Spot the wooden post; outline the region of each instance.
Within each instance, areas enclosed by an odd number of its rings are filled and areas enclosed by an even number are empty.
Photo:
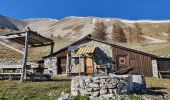
[[[71,63],[72,65],[72,54],[70,50],[68,53],[68,66],[70,70],[72,67]]]
[[[79,77],[81,74],[81,57],[79,55]]]
[[[28,36],[29,32],[28,31],[26,32],[25,41],[24,54],[23,60],[23,64],[21,77],[20,81],[23,82],[25,79],[26,81],[26,69],[27,63],[28,49]]]
[[[69,73],[68,75],[69,67],[69,53],[67,53],[66,64],[66,74],[68,77]]]
[[[51,58],[53,56],[53,52],[54,46],[54,42],[52,42],[51,45],[51,54],[50,52]]]

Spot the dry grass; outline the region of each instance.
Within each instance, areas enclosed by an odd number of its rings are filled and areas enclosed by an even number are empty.
[[[56,100],[58,98],[62,91],[69,92],[70,92],[70,80],[66,78],[56,78],[52,80],[54,81],[44,82],[31,82],[21,83],[18,81],[0,81],[0,99],[11,100],[24,100],[22,99],[27,98],[29,100]]]
[[[79,25],[73,28],[73,31],[77,31],[76,32],[81,30],[84,26],[83,24],[81,25]]]
[[[23,98],[27,98],[29,100],[50,100],[48,99],[55,100],[60,95],[62,91],[69,92],[70,92],[70,83],[71,77],[67,77],[61,76],[59,77],[55,77],[54,76],[53,81],[43,82],[31,82],[21,83],[18,81],[0,81],[0,97],[8,100],[23,100]],[[146,81],[148,90],[152,91],[151,92],[144,95],[148,98],[152,100],[161,100],[163,99],[163,95],[167,95],[168,96],[166,100],[170,97],[170,79],[164,79],[148,78],[147,76]],[[128,96],[132,96],[134,95],[130,95]],[[134,99],[130,99],[130,100],[134,100]],[[135,99],[135,100],[139,100],[137,99]]]
[[[61,29],[64,30],[68,30],[74,28],[74,25],[70,25],[72,26],[67,26]]]
[[[153,100],[158,100],[163,99],[163,96],[167,96],[166,99],[170,98],[170,79],[164,79],[150,78],[147,77],[146,79],[147,87],[150,91],[151,89],[151,93],[145,95],[147,96],[147,97],[152,99]]]

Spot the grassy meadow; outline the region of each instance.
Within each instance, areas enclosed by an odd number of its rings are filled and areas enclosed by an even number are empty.
[[[0,100],[24,100],[25,97],[25,100],[57,100],[57,99],[63,91],[67,93],[70,93],[71,87],[70,89],[71,78],[65,77],[54,77],[52,81],[38,82],[30,82],[30,81],[23,83],[18,82],[20,81],[14,81],[4,80],[0,81]],[[144,94],[146,97],[152,100],[161,100],[163,99],[168,100],[168,97],[170,97],[170,79],[162,79],[150,78],[146,78],[147,87],[151,92],[148,94]],[[137,97],[130,99],[132,100],[140,100],[140,98],[135,98]],[[78,100],[87,100],[84,98],[82,99],[75,99]],[[166,99],[162,97],[166,95]]]

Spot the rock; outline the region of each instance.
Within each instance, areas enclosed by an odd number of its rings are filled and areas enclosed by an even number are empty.
[[[86,80],[85,78],[85,83],[91,83],[92,82],[91,78],[87,78]]]
[[[92,91],[91,96],[98,97],[100,93],[98,92],[100,91],[96,91],[94,92],[93,93]]]
[[[111,99],[115,96],[112,94],[106,94],[101,96],[105,99],[103,100],[113,100]]]
[[[93,88],[87,87],[89,88],[85,88],[85,90],[89,92],[90,90],[91,92]]]
[[[84,89],[84,87],[85,83],[83,79],[81,79],[79,80],[80,86],[81,87],[79,88]]]
[[[118,89],[113,89],[113,93],[116,95],[119,95]]]
[[[60,97],[59,96],[58,100],[69,100],[71,97],[69,93],[62,93]]]
[[[97,84],[91,83],[90,82],[89,87],[94,88],[99,88],[99,85]]]
[[[93,80],[93,83],[98,84],[100,83],[100,80]]]
[[[94,100],[96,98],[93,96],[89,96],[90,100]]]
[[[79,91],[81,95],[82,96],[86,96],[87,95],[87,91],[83,89],[80,89]]]
[[[98,88],[93,88],[94,91],[99,91],[100,90],[99,86]]]
[[[118,89],[122,89],[124,86],[123,82],[120,81],[117,85]]]
[[[92,92],[87,92],[86,95],[91,96]]]
[[[112,78],[111,80],[111,78],[107,78],[106,81],[107,83],[111,83]]]
[[[113,91],[113,89],[108,89],[110,94],[111,94],[115,93]]]
[[[111,84],[106,84],[106,87],[109,89],[114,89],[112,88],[116,87]]]
[[[107,89],[103,88],[101,89],[100,90],[100,95],[102,95],[107,93]]]
[[[99,80],[102,82],[100,83],[105,83],[107,81],[104,79]]]
[[[71,95],[74,96],[78,96],[79,94],[78,90],[76,91],[71,91]]]
[[[101,78],[97,77],[93,77],[92,80],[94,81],[95,80],[99,80]]]

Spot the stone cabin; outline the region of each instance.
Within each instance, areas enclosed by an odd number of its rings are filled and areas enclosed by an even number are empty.
[[[57,75],[61,75],[66,74],[64,75],[79,74],[87,74],[102,73],[104,74],[113,73],[113,67],[112,54],[112,50],[111,46],[104,43],[99,42],[94,40],[88,36],[85,37],[65,47],[54,53],[52,58],[51,58],[48,56],[44,57],[45,61],[44,59],[45,68],[46,66],[50,72],[51,73]]]
[[[161,73],[167,73],[164,71],[170,70],[170,58],[166,57],[162,57],[142,51],[137,50],[123,46],[102,41],[93,38],[88,35],[88,36],[85,37],[65,47],[54,53],[52,58],[50,58],[50,55],[43,57],[44,61],[44,65],[47,69],[46,72],[47,72],[54,75],[58,75],[87,74],[85,75],[92,74],[98,74],[96,73],[105,74],[113,73],[116,74],[134,74],[139,75],[159,77]]]

